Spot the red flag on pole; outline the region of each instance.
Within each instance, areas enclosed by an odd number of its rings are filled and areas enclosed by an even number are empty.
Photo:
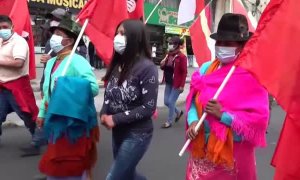
[[[274,156],[272,164],[276,167],[275,180],[283,180],[287,179],[292,180],[300,179],[300,147],[299,145],[300,133],[300,61],[299,46],[300,48],[300,25],[298,22],[299,16],[300,2],[293,0],[272,0],[267,7],[262,15],[255,33],[249,41],[241,54],[239,60],[241,66],[249,70],[268,90],[287,113],[287,115]]]
[[[27,0],[0,0],[0,14],[9,16],[12,19],[14,27],[14,31],[20,35],[28,39],[27,42],[29,46],[29,75],[31,79],[37,78],[36,77],[35,61],[34,42],[33,35],[31,25],[31,21],[29,11],[27,7],[28,7]]]
[[[116,29],[120,22],[126,19],[131,17],[133,18],[140,19],[143,11],[140,0],[136,0],[134,6],[132,0],[89,0],[79,14],[78,17],[80,23],[83,24],[86,19],[89,19],[89,23],[85,32],[93,43],[96,49],[99,56],[101,57],[105,64],[109,64],[113,54],[113,37],[114,39]]]
[[[210,37],[211,32],[209,27],[211,22],[210,17],[210,9],[209,4],[200,14],[198,17],[191,26],[189,30],[190,30],[190,33],[192,42],[192,46],[194,54],[196,58],[196,60],[199,66],[203,63],[212,59],[212,54],[210,49],[209,48]]]
[[[141,19],[144,15],[144,1],[142,0],[127,0],[127,9],[129,13],[129,18],[134,19]]]

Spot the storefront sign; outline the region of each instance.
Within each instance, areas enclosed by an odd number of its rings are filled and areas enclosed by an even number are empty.
[[[188,28],[184,28],[171,26],[165,26],[165,33],[170,34],[183,35],[188,36],[190,35],[189,30]]]
[[[154,12],[150,18],[148,22],[148,24],[158,25],[162,26],[169,25],[177,26],[178,10],[173,8],[158,6],[158,7]],[[145,3],[144,6],[145,19],[147,19],[147,18],[153,9],[154,9],[155,5],[150,3]],[[186,24],[185,27],[188,27],[189,25],[190,24]]]
[[[57,6],[65,8],[76,9],[82,9],[86,3],[88,1],[86,0],[29,0],[29,4],[40,5],[48,5]]]

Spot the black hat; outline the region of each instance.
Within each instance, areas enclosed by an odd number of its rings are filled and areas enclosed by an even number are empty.
[[[60,8],[56,8],[56,9],[51,12],[52,13],[47,13],[45,17],[49,19],[54,17],[55,18],[58,20],[61,20],[63,17],[64,16],[68,13],[67,12],[65,9]]]
[[[249,31],[247,19],[245,16],[240,14],[227,13],[222,16],[222,17],[218,25],[217,33],[214,33],[209,36],[213,39],[221,41],[247,41],[251,37],[253,33]]]
[[[183,44],[183,40],[179,39],[181,38],[177,36],[175,36],[171,37],[169,40],[168,38],[168,43],[170,43],[176,45],[182,45]]]
[[[75,22],[72,20],[70,16],[67,15],[63,17],[61,22],[60,22],[58,26],[56,26],[50,27],[50,30],[52,33],[57,29],[64,31],[67,34],[76,40],[79,34],[81,29],[79,25]],[[83,45],[84,43],[82,39],[81,38],[79,45]]]

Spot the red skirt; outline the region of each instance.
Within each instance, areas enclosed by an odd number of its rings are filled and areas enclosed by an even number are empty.
[[[63,137],[57,140],[55,144],[49,143],[46,151],[43,155],[40,161],[39,166],[40,171],[48,176],[64,177],[73,176],[78,176],[83,175],[84,171],[89,170],[95,165],[97,158],[97,151],[96,144],[99,138],[99,131],[97,126],[92,132],[90,137],[83,137],[79,139],[74,143],[69,142],[67,138]]]

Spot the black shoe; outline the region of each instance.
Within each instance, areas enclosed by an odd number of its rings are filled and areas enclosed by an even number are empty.
[[[179,114],[175,119],[175,122],[178,122],[184,113],[182,110],[181,110]]]
[[[23,147],[19,149],[23,152],[21,155],[21,157],[25,157],[34,156],[40,155],[40,148],[36,146],[32,145],[28,145],[30,146]]]

